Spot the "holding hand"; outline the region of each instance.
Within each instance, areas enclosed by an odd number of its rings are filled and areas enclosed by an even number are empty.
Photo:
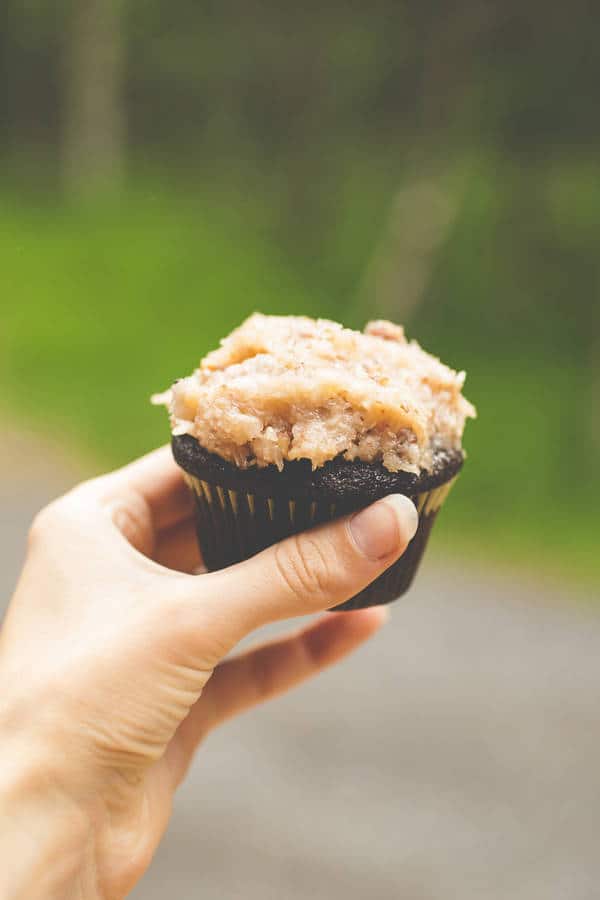
[[[0,733],[3,750],[0,773],[2,873],[0,879],[2,898],[112,900],[124,897],[146,870],[169,820],[172,796],[203,737],[224,719],[287,689],[345,655],[373,633],[386,618],[382,608],[330,614],[305,629],[223,662],[224,657],[244,637],[263,624],[331,608],[357,593],[399,557],[416,531],[417,513],[410,499],[391,495],[359,513],[289,539],[229,569],[198,575],[201,565],[196,543],[191,496],[166,447],[115,473],[84,483],[40,512],[32,528],[26,564],[0,636]]]

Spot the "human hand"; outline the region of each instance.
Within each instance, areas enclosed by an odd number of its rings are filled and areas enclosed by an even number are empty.
[[[409,499],[391,496],[360,513],[291,538],[229,569],[197,576],[201,564],[195,537],[191,496],[166,447],[115,473],[84,483],[43,510],[32,525],[26,563],[0,635],[0,733],[3,749],[0,764],[0,840],[2,897],[116,900],[125,896],[147,868],[168,822],[172,797],[203,737],[223,720],[298,683],[348,653],[381,626],[386,613],[380,608],[330,614],[298,632],[224,661],[224,657],[244,636],[266,623],[330,608],[354,595],[398,558],[415,532],[418,514]]]

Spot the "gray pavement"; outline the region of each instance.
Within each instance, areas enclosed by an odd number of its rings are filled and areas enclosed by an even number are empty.
[[[553,588],[458,566],[442,568],[430,558],[414,590],[394,607],[392,620],[383,633],[352,658],[291,694],[228,724],[209,738],[176,801],[171,827],[151,869],[131,897],[135,900],[420,900],[592,900],[600,898],[600,609]],[[0,584],[6,597],[17,573],[27,523],[36,508],[73,479],[71,467],[57,461],[40,467],[19,450],[21,476],[0,485],[2,562]]]

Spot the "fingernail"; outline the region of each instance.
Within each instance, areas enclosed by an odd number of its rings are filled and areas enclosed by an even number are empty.
[[[354,515],[350,521],[350,529],[354,540],[362,553],[368,558],[374,560],[382,559],[403,548],[413,537],[418,527],[418,515],[415,507],[410,499],[402,495],[394,494],[380,500],[364,510]]]

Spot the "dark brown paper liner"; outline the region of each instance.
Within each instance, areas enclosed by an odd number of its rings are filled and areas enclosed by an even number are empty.
[[[184,476],[195,497],[198,542],[208,570],[220,569],[245,559],[288,536],[352,511],[342,504],[311,500],[300,495],[290,499],[268,498],[210,483],[184,471]],[[336,610],[350,610],[389,603],[404,594],[411,585],[422,557],[435,519],[457,476],[431,490],[410,496],[419,512],[419,524],[416,534],[402,557],[366,588],[348,601],[338,606]]]

